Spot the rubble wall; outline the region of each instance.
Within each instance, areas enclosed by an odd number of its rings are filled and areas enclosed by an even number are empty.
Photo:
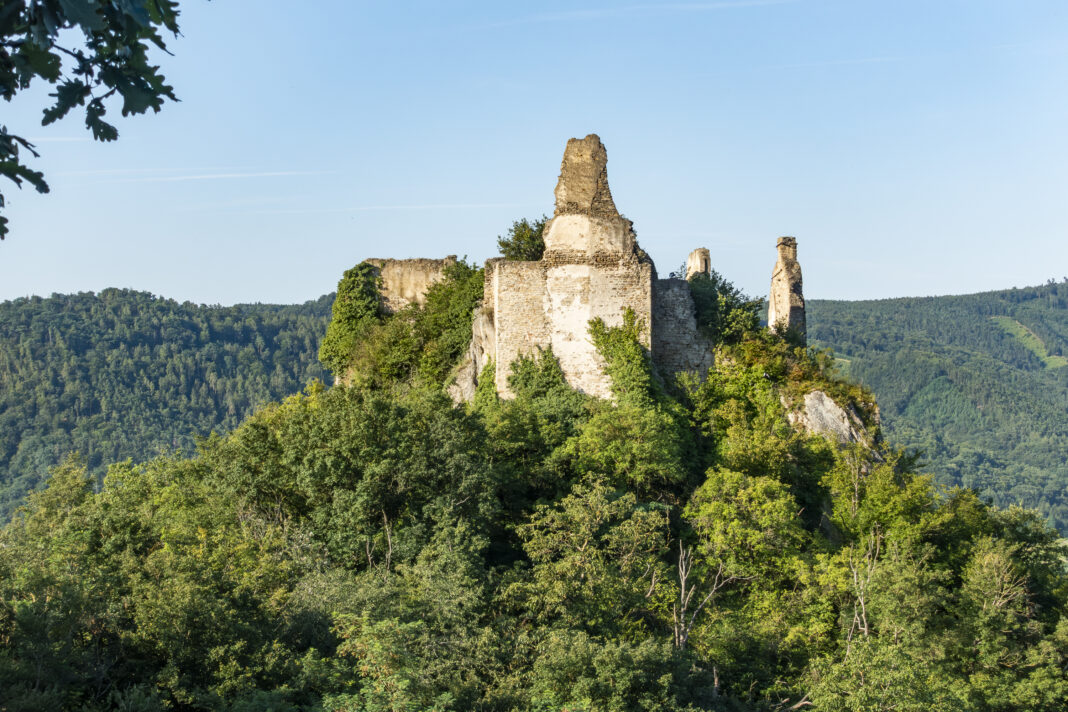
[[[660,279],[655,281],[652,321],[652,352],[654,364],[664,377],[683,372],[691,373],[703,379],[713,364],[713,352],[711,342],[697,329],[696,312],[689,284],[684,279]]]
[[[442,259],[391,259],[371,258],[364,261],[378,268],[381,281],[380,292],[386,311],[393,313],[413,303],[421,305],[425,302],[425,295],[430,286],[443,278],[445,268],[456,263],[456,256],[452,255]]]

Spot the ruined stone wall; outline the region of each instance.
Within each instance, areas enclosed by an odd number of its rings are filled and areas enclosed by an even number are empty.
[[[621,326],[624,308],[630,307],[647,326],[643,339],[647,347],[652,346],[648,327],[652,322],[652,265],[636,263],[591,265],[578,263],[516,262],[495,259],[487,281],[493,313],[493,348],[486,350],[494,355],[496,388],[504,398],[513,395],[507,385],[511,364],[521,355],[528,355],[551,346],[569,383],[582,392],[599,397],[610,397],[610,383],[603,370],[603,361],[597,353],[588,334],[589,321],[599,317],[609,326]]]
[[[549,346],[551,341],[546,314],[546,284],[544,266],[539,262],[513,262],[497,258],[488,274],[489,302],[492,306],[494,326],[493,347],[487,350],[492,356],[495,366],[495,379],[498,393],[505,397],[512,396],[507,384],[511,363],[524,354],[536,353],[537,349]]]
[[[655,281],[652,323],[652,352],[654,363],[662,376],[686,372],[703,378],[713,363],[713,351],[711,342],[698,330],[695,307],[689,285],[684,279],[660,279]]]
[[[546,225],[544,235],[546,249],[540,262],[512,262],[497,258],[487,263],[485,304],[492,304],[493,353],[497,391],[506,398],[512,395],[506,382],[513,362],[520,356],[551,347],[569,383],[581,392],[600,397],[610,397],[610,383],[588,333],[590,320],[600,317],[609,327],[622,324],[624,308],[631,308],[646,325],[645,346],[651,346],[653,264],[637,248],[631,223],[618,214],[608,186],[605,149],[595,134],[582,139],[571,139],[566,148],[555,193],[556,206],[553,218]]]
[[[388,259],[372,258],[364,261],[378,268],[381,281],[380,291],[385,309],[392,314],[408,305],[414,303],[421,305],[425,302],[425,295],[430,286],[443,278],[445,268],[456,263],[456,255],[451,255],[443,259]]]
[[[688,282],[680,279],[658,280],[652,260],[638,247],[632,223],[617,212],[607,181],[607,154],[597,135],[568,140],[555,193],[555,212],[544,228],[545,251],[540,261],[521,262],[495,258],[486,262],[484,300],[475,314],[471,343],[448,389],[456,401],[472,399],[483,366],[492,360],[497,391],[503,397],[512,397],[508,382],[512,364],[522,355],[532,355],[550,347],[571,387],[595,397],[610,398],[611,384],[589,334],[589,321],[599,318],[609,327],[622,325],[625,310],[629,308],[645,326],[641,338],[663,376],[687,371],[703,378],[712,364],[712,346],[698,330],[695,307]],[[690,254],[687,273],[708,273],[710,266],[709,250],[701,248]]]
[[[555,214],[544,226],[545,251],[540,261],[521,262],[495,258],[485,264],[484,302],[474,311],[471,342],[447,389],[457,402],[472,399],[484,366],[492,360],[497,391],[503,397],[513,396],[507,382],[515,359],[551,347],[570,385],[591,396],[610,398],[610,381],[589,335],[589,321],[600,317],[609,327],[622,324],[625,309],[630,308],[645,326],[641,338],[661,376],[689,372],[702,379],[713,364],[713,344],[698,330],[696,310],[688,278],[711,271],[710,251],[700,247],[688,255],[685,279],[658,279],[653,263],[637,243],[632,223],[617,212],[607,180],[607,152],[596,135],[568,140],[555,193]],[[387,311],[394,312],[412,303],[423,304],[429,287],[444,276],[445,269],[457,261],[454,255],[441,260],[419,259],[368,259],[380,271],[382,298]],[[769,327],[785,327],[805,335],[805,311],[796,239],[786,236],[780,239],[769,299]]]

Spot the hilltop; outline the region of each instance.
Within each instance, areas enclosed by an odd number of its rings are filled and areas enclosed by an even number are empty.
[[[940,483],[970,487],[1002,506],[1014,503],[1038,509],[1053,526],[1068,532],[1068,358],[1068,281],[1040,286],[967,295],[851,302],[820,300],[808,301],[810,332],[813,345],[833,349],[843,372],[871,389],[878,397],[886,436],[892,444],[923,451],[923,470],[932,472]]]
[[[71,449],[88,457],[91,471],[101,477],[109,461],[150,459],[164,448],[192,455],[197,435],[229,431],[259,406],[296,392],[310,380],[331,378],[315,358],[330,315],[333,293],[302,305],[246,305],[215,307],[178,302],[131,290],[106,290],[98,294],[59,295],[0,303],[0,383],[4,384],[0,406],[0,518],[5,518]],[[969,295],[865,301],[807,300],[811,345],[834,350],[841,373],[868,386],[879,400],[885,437],[891,444],[923,451],[921,470],[933,474],[937,482],[972,487],[1001,506],[1017,503],[1038,509],[1053,526],[1068,531],[1067,466],[1063,453],[1068,451],[1068,369],[1057,365],[1068,351],[1068,288],[1063,283]],[[173,384],[162,375],[177,368],[170,361],[189,363],[192,375]],[[215,393],[196,381],[214,373]],[[169,347],[162,349],[159,328],[166,320]],[[71,333],[79,348],[73,352],[59,333]],[[125,404],[103,413],[101,402]],[[87,394],[78,408],[75,393]]]

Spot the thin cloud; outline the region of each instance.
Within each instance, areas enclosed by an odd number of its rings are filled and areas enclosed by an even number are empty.
[[[812,68],[842,66],[899,62],[906,61],[910,58],[902,56],[879,56],[875,57],[849,58],[834,60],[817,61],[800,63],[794,63],[778,65],[773,65],[769,68],[778,69]]]
[[[417,211],[447,209],[517,208],[530,206],[534,203],[440,203],[436,204],[378,205],[357,206],[334,208],[303,208],[251,211],[255,214],[289,214],[312,213],[341,213],[383,211]]]
[[[581,9],[532,15],[478,25],[474,28],[496,28],[530,24],[550,23],[589,19],[600,19],[633,14],[650,13],[666,14],[671,13],[703,12],[741,8],[772,6],[798,3],[801,0],[723,0],[718,2],[675,3],[657,4],[639,4],[621,7]]]
[[[176,173],[189,169],[171,168],[116,168],[114,169],[97,169],[70,171],[62,171],[52,174],[57,176],[76,177],[109,176]],[[232,172],[248,169],[229,167],[220,167],[198,168],[198,173],[204,173],[214,171],[225,171]]]
[[[334,173],[337,171],[267,171],[265,172],[230,173],[210,173],[174,176],[162,176],[135,178],[109,181],[115,183],[142,183],[175,182],[210,180],[224,180],[254,178],[277,177],[308,176]]]
[[[1037,48],[1039,43],[1033,42],[1017,42],[992,45],[986,48],[980,47],[964,50],[940,52],[933,52],[911,55],[891,55],[820,60],[808,62],[771,65],[766,68],[773,69],[816,68],[842,66],[924,61],[929,62],[951,60],[963,56],[988,52],[1013,51],[1019,52]]]

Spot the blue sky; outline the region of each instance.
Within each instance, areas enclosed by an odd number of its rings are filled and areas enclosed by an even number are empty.
[[[2,106],[0,121],[37,142],[53,193],[43,196],[4,185],[12,233],[0,246],[0,299],[127,286],[198,303],[301,302],[331,291],[344,270],[366,257],[464,256],[480,262],[495,253],[495,240],[515,218],[548,213],[566,139],[598,132],[607,147],[612,194],[663,274],[677,267],[693,247],[708,246],[715,268],[754,295],[768,289],[777,235],[796,235],[809,298],[869,298],[970,292],[1039,283],[1068,274],[1068,4],[1062,0],[825,0],[706,2],[282,2],[278,0],[183,0],[182,35],[159,60],[182,101],[156,115],[119,119],[120,141],[94,144],[75,115],[49,128],[38,126],[47,86]]]

